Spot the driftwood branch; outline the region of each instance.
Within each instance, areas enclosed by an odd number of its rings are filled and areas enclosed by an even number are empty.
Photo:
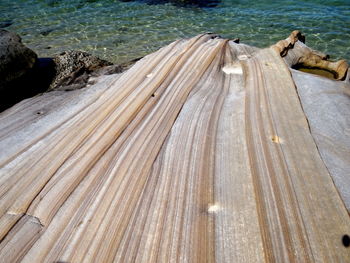
[[[312,68],[324,70],[331,72],[336,80],[341,80],[345,79],[349,66],[346,60],[341,60],[334,62],[328,60],[329,56],[317,51],[313,50],[305,45],[305,37],[298,31],[293,31],[287,39],[279,41],[273,48],[283,57],[285,57],[286,62],[290,67],[295,66],[302,66],[308,68]]]

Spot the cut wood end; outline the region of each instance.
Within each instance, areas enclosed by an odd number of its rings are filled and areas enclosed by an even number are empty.
[[[302,33],[298,30],[294,30],[290,35],[289,37],[284,40],[281,40],[274,45],[272,47],[283,57],[287,55],[289,49],[293,48],[294,45],[298,40],[304,43],[305,43],[305,36],[301,34]]]

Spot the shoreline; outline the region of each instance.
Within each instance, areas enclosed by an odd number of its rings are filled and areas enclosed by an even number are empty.
[[[63,0],[57,1],[51,7],[48,1],[17,1],[3,0],[0,6],[3,16],[0,21],[13,23],[7,29],[15,32],[22,36],[24,43],[43,57],[47,57],[69,50],[81,50],[114,63],[126,62],[131,59],[144,56],[180,38],[187,38],[205,32],[215,32],[228,39],[240,38],[243,43],[260,48],[272,45],[295,29],[299,29],[308,36],[308,44],[312,48],[332,55],[332,59],[346,59],[350,63],[350,30],[349,5],[345,5],[346,1],[308,1],[307,6],[297,1],[287,1],[273,2],[265,0],[251,6],[248,1],[230,1],[222,0],[220,4],[213,8],[191,8],[177,7],[170,4],[149,5],[138,1],[123,2],[106,0],[90,2],[84,0],[74,1]]]
[[[55,90],[64,90],[68,91],[83,88],[87,86],[91,77],[97,77],[102,75],[120,73],[126,70],[141,58],[137,58],[121,64],[114,64],[108,61],[99,58],[83,51],[66,51],[50,58],[40,58],[38,55],[22,44],[20,37],[14,33],[1,29],[0,30],[5,37],[8,34],[17,39],[19,45],[22,49],[30,51],[32,57],[37,62],[31,64],[27,73],[6,85],[2,84],[0,88],[3,93],[0,111],[2,111],[25,98],[27,98],[39,93]],[[293,68],[306,72],[335,79],[344,79],[344,72],[339,78],[340,66],[329,68],[324,61],[327,60],[334,64],[328,55],[316,52],[322,56],[318,59],[306,58],[306,61],[313,61],[305,63],[301,61],[296,65]],[[344,65],[348,65],[345,60],[340,60]],[[27,91],[23,90],[22,86],[28,86]],[[7,49],[5,44],[3,50]],[[17,59],[22,59],[20,55]],[[13,74],[11,72],[3,74]],[[16,64],[15,61],[10,63]],[[7,67],[3,65],[2,68]],[[22,92],[18,92],[22,89]]]
[[[0,91],[1,95],[0,102],[0,112],[3,111],[22,100],[36,95],[42,93],[57,90],[70,91],[83,88],[87,86],[90,78],[95,77],[123,72],[141,58],[134,59],[125,63],[115,64],[82,51],[66,51],[49,58],[43,58],[22,43],[21,37],[12,32],[0,28],[0,55],[2,59],[0,62],[0,74],[1,78],[0,85]]]

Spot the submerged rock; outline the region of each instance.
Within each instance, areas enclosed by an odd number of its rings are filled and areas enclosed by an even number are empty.
[[[138,0],[136,1],[144,2],[148,4],[157,4],[172,3],[173,5],[185,7],[195,6],[196,7],[204,7],[202,8],[209,7],[216,7],[220,2],[220,0]],[[127,2],[134,1],[136,0],[122,0],[120,1]]]
[[[0,28],[5,28],[10,26],[14,23],[10,20],[8,20],[0,22]]]
[[[220,0],[171,0],[168,2],[170,2],[176,5],[186,6],[190,6],[207,7],[216,7],[220,2]]]
[[[41,31],[40,34],[40,35],[45,36],[49,35],[49,34],[55,30],[56,29],[51,28],[50,29],[46,29]]]

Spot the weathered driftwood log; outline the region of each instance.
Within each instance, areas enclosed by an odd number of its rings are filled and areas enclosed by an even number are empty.
[[[349,66],[346,60],[341,60],[334,62],[328,60],[329,56],[316,51],[311,49],[305,45],[305,37],[301,35],[300,31],[293,31],[289,37],[285,40],[282,40],[272,47],[273,48],[280,53],[281,56],[285,58],[286,63],[291,67],[296,66],[301,66],[309,68],[313,68],[321,70],[326,70],[333,74],[335,79],[340,80],[345,79]],[[293,51],[289,52],[290,48]]]
[[[0,261],[5,262],[226,262],[346,262],[350,257],[350,250],[347,243],[350,233],[350,219],[344,201],[350,208],[349,181],[346,177],[349,173],[349,124],[348,80],[336,81],[292,70],[289,66],[306,60],[302,54],[316,54],[300,42],[300,33],[294,32],[288,39],[270,48],[259,49],[220,38],[212,34],[201,35],[188,40],[179,40],[140,60],[129,70],[121,74],[99,78],[96,84],[87,89],[65,92],[55,91],[23,101],[0,115]],[[330,63],[322,62],[322,67],[336,72],[341,79],[342,70]],[[332,106],[324,108],[322,102]],[[331,127],[334,133],[324,127]]]

